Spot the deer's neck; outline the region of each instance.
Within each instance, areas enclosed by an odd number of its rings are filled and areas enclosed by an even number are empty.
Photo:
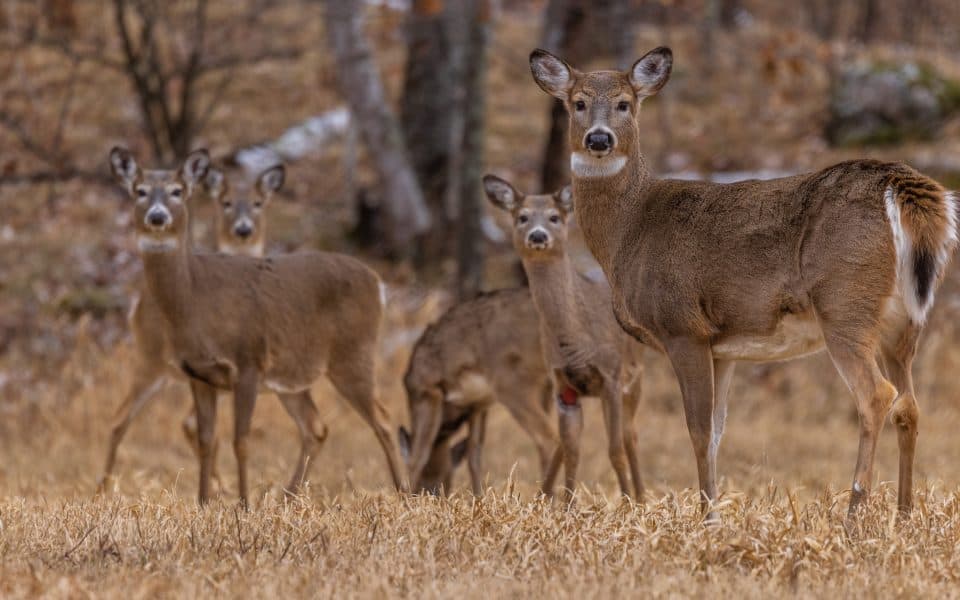
[[[582,176],[573,169],[572,178],[578,223],[583,233],[586,244],[603,269],[609,280],[612,259],[617,247],[630,224],[630,218],[636,219],[637,206],[642,202],[643,192],[652,179],[640,150],[635,148],[626,157],[626,163],[615,173],[602,176]]]
[[[183,323],[190,314],[193,283],[191,264],[193,257],[190,245],[186,240],[181,239],[179,244],[172,248],[161,250],[149,250],[141,251],[144,268],[144,278],[147,290],[156,300],[159,307],[171,324]]]
[[[524,262],[533,300],[542,322],[553,335],[556,340],[570,339],[580,328],[576,281],[577,274],[568,256],[564,255],[554,260],[528,260]]]

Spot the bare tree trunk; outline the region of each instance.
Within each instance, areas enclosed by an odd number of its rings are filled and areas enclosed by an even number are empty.
[[[486,54],[490,33],[490,24],[492,7],[490,0],[459,0],[466,18],[461,30],[465,29],[463,53],[461,59],[463,93],[462,100],[464,118],[459,173],[460,202],[458,242],[458,298],[465,299],[472,297],[482,288],[484,264],[483,239],[480,220],[484,217],[481,179],[483,167],[484,123],[485,110]]]
[[[544,29],[542,36],[542,46],[545,50],[561,55],[569,62],[578,65],[580,57],[572,54],[572,49],[577,46],[576,41],[583,28],[584,15],[582,7],[578,5],[578,0],[550,0],[546,10]],[[550,122],[546,145],[544,149],[541,170],[541,191],[550,192],[561,187],[569,178],[569,152],[567,136],[568,118],[563,103],[559,100],[552,100]]]
[[[862,0],[862,7],[858,34],[859,39],[865,43],[869,43],[876,38],[879,24],[879,6],[877,0]]]
[[[836,33],[837,25],[839,3],[835,0],[807,0],[804,4],[813,29],[821,39],[826,40],[832,39]]]
[[[618,0],[550,0],[547,7],[541,45],[544,49],[558,54],[573,64],[582,65],[598,58],[608,59],[619,68],[626,68],[634,58],[635,27],[639,11],[634,2]],[[541,189],[545,192],[555,191],[569,181],[569,152],[567,140],[567,115],[562,103],[556,100],[551,107],[550,127],[541,167]]]
[[[410,243],[429,229],[431,218],[414,171],[406,154],[406,149],[401,131],[387,98],[363,29],[363,3],[358,0],[325,0],[325,12],[328,44],[335,58],[337,78],[341,93],[350,106],[370,157],[380,175],[390,232],[389,247],[393,254],[402,256],[410,254]]]
[[[414,0],[407,23],[408,53],[401,110],[401,121],[409,157],[422,190],[425,202],[431,214],[433,226],[418,239],[416,261],[419,268],[438,263],[450,254],[454,230],[453,219],[447,200],[450,183],[452,142],[451,130],[454,113],[450,108],[454,105],[454,82],[451,62],[453,49],[449,37],[451,15],[444,0]]]

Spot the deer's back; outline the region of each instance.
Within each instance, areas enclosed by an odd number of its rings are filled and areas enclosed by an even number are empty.
[[[259,367],[268,386],[272,382],[277,391],[293,390],[308,385],[325,371],[332,359],[349,355],[362,359],[376,351],[383,311],[379,276],[360,261],[344,255],[319,252],[300,252],[294,254],[257,258],[212,254],[196,256],[195,282],[202,298],[208,299],[197,308],[207,313],[201,321],[211,325],[208,335],[217,343],[219,352],[237,362],[252,361]]]
[[[893,254],[890,230],[883,207],[883,191],[892,170],[906,167],[875,161],[851,161],[812,173],[765,181],[754,180],[729,184],[667,180],[652,183],[628,232],[623,236],[611,267],[613,284],[631,310],[633,319],[655,330],[658,336],[695,332],[704,337],[722,336],[725,330],[765,332],[775,328],[783,313],[806,314],[810,308],[812,291],[826,279],[837,260],[850,260],[868,264],[885,264],[876,257]]]
[[[538,317],[529,292],[526,288],[513,288],[485,294],[452,307],[439,320],[428,327],[414,346],[404,383],[412,400],[422,391],[434,388],[450,389],[459,386],[461,381],[472,381],[465,375],[479,375],[499,394],[516,395],[534,387],[542,387],[546,374],[541,352]]]

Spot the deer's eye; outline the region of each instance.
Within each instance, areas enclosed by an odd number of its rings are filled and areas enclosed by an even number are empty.
[[[232,201],[226,200],[227,201],[223,201],[222,204],[225,209],[229,209],[231,208],[233,204]]]
[[[618,104],[618,110],[625,112],[629,111],[630,106],[629,102],[625,101],[620,101]]]
[[[517,220],[518,223],[522,225],[527,223],[529,219],[527,215],[520,215]]]
[[[174,188],[170,191],[170,195],[175,198],[180,198],[182,195],[183,191],[182,189],[178,187],[179,188]]]
[[[581,111],[585,110],[586,106],[585,102],[582,100],[577,100],[574,104],[575,108],[577,111]]]
[[[559,215],[551,215],[549,219],[549,221],[553,224],[558,224],[560,223],[560,219]]]
[[[254,201],[254,206],[257,208],[261,208],[263,204],[262,201],[256,201],[255,203]]]
[[[146,188],[141,187],[136,190],[137,196],[140,198],[146,198],[148,194],[148,192]]]

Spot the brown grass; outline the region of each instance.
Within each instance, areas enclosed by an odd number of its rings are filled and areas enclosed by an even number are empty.
[[[295,430],[272,396],[261,397],[255,418],[252,466],[254,506],[248,514],[237,509],[230,444],[222,435],[220,461],[226,489],[212,507],[196,508],[196,464],[177,427],[188,406],[184,388],[173,384],[135,424],[120,452],[119,481],[105,498],[92,495],[106,441],[108,416],[128,382],[129,347],[103,353],[83,342],[56,384],[35,388],[3,408],[16,416],[0,428],[0,596],[132,597],[212,594],[230,596],[570,596],[633,593],[672,595],[734,593],[754,598],[789,592],[810,597],[830,593],[905,596],[949,593],[960,580],[960,465],[953,459],[960,417],[952,403],[950,371],[931,368],[933,364],[957,365],[957,352],[943,342],[942,325],[928,335],[917,374],[924,407],[918,460],[919,508],[903,527],[895,522],[896,442],[890,427],[884,433],[878,458],[879,489],[856,535],[848,535],[843,526],[849,479],[855,458],[856,428],[851,402],[823,356],[789,366],[741,368],[719,466],[722,474],[721,527],[709,530],[701,525],[694,492],[695,469],[674,383],[664,359],[650,356],[641,431],[644,472],[650,492],[644,505],[620,500],[605,454],[598,407],[588,405],[582,487],[570,511],[536,498],[537,466],[532,446],[502,409],[495,410],[487,442],[488,492],[476,501],[466,493],[465,473],[460,473],[453,498],[401,498],[391,493],[383,458],[366,426],[322,384],[315,391],[331,433],[304,495],[290,500],[280,492],[297,449]],[[400,291],[392,297],[389,333],[398,340],[437,314],[439,299]],[[405,344],[384,357],[381,382],[396,422],[405,419],[398,379],[407,358]],[[221,402],[221,431],[229,431],[229,403]]]
[[[856,450],[856,416],[847,392],[823,355],[787,366],[741,366],[735,378],[731,413],[720,457],[722,526],[703,529],[691,490],[697,477],[675,382],[663,358],[650,356],[639,428],[648,502],[634,507],[618,499],[596,406],[588,405],[578,502],[570,511],[535,498],[538,470],[533,446],[505,412],[495,407],[487,440],[488,492],[478,501],[464,494],[465,474],[460,472],[452,499],[400,498],[391,493],[382,454],[365,424],[323,384],[314,391],[331,432],[304,496],[288,500],[280,492],[297,451],[296,431],[273,397],[259,399],[251,451],[253,510],[237,511],[230,441],[221,439],[220,466],[227,487],[219,501],[202,511],[195,506],[197,466],[178,429],[189,402],[183,385],[169,386],[133,426],[120,450],[117,484],[106,497],[92,498],[113,411],[129,383],[130,348],[122,341],[124,308],[139,271],[123,200],[102,188],[74,184],[0,189],[0,519],[0,597],[311,596],[573,596],[735,594],[746,597],[851,595],[884,596],[955,595],[960,576],[960,464],[957,457],[959,336],[953,322],[960,300],[956,269],[942,290],[914,372],[922,411],[917,463],[918,509],[903,528],[895,524],[896,441],[889,426],[880,440],[877,469],[879,488],[856,536],[848,536],[842,525]],[[826,83],[822,46],[811,37],[761,26],[723,43],[713,80],[706,83],[696,67],[697,29],[643,27],[637,52],[669,41],[683,58],[664,97],[650,104],[641,117],[651,156],[659,164],[670,158],[690,169],[813,168],[855,153],[895,159],[948,154],[958,147],[955,121],[944,140],[923,147],[828,151],[819,136]],[[294,121],[338,106],[316,17],[280,9],[272,19],[303,21],[304,59],[238,73],[233,91],[200,140],[217,154],[276,136]],[[487,166],[533,190],[548,101],[529,80],[526,55],[539,36],[539,16],[520,12],[500,19],[490,55]],[[350,219],[335,147],[291,167],[288,197],[274,208],[272,235],[282,250],[303,244],[345,250],[341,237]],[[118,77],[85,68],[64,143],[85,169],[103,165],[107,147],[121,141],[142,149],[126,85]],[[391,302],[380,383],[396,424],[407,420],[399,382],[411,342],[444,305],[443,295],[399,287]],[[399,90],[402,60],[395,25],[374,20],[372,28],[390,90]],[[762,68],[764,46],[785,59],[800,56],[799,72],[782,69],[771,79]],[[490,274],[508,271],[509,250],[491,248]],[[49,54],[28,60],[29,72],[57,76]],[[46,97],[33,121],[49,122],[60,103]],[[2,150],[24,160],[11,136],[0,132]],[[389,281],[410,279],[399,269],[377,265]],[[229,403],[221,402],[221,431],[229,431]],[[947,72],[960,73],[957,61],[940,56]]]

